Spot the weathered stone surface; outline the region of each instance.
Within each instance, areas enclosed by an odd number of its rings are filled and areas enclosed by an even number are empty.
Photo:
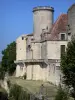
[[[68,41],[71,40],[71,36],[73,35],[74,37],[75,33],[75,3],[68,11],[68,23],[70,26],[70,28],[68,32],[67,30],[66,32],[67,25],[69,27],[67,24],[67,14],[62,14],[54,24],[53,23],[53,12],[53,8],[47,7],[37,7],[33,9],[34,24],[33,28],[34,26],[33,34],[27,35],[23,35],[16,40],[16,59],[15,63],[17,64],[16,71],[16,77],[22,76],[26,73],[27,76],[26,77],[27,80],[40,80],[52,82],[52,83],[57,85],[59,84],[61,80],[62,74],[60,70],[60,61],[61,55],[62,49],[61,51],[61,46],[62,46],[66,47],[64,49],[65,52],[67,45]],[[64,40],[61,39],[62,35],[63,34],[65,35]],[[62,24],[62,22],[65,25],[64,27]],[[50,39],[50,36],[52,36],[52,39]],[[56,39],[56,36],[58,36],[58,39]],[[69,34],[69,32],[70,30],[71,34]],[[53,30],[53,31],[50,30],[54,29]],[[53,26],[51,25],[53,24]],[[47,37],[49,36],[49,38]],[[65,18],[62,18],[63,17]],[[61,27],[58,27],[59,26]],[[44,34],[45,33],[47,34]],[[48,38],[48,41],[47,39]]]

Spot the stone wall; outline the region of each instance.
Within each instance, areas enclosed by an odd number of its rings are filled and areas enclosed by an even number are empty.
[[[47,81],[51,82],[56,85],[58,85],[60,82],[61,74],[62,76],[60,69],[60,63],[56,63],[55,61],[55,63],[51,63],[48,65],[48,69],[47,73],[48,73]]]
[[[69,30],[71,33],[71,35],[75,35],[75,4],[74,4],[69,8],[68,13],[68,25],[70,26],[68,26],[70,30]]]
[[[42,43],[41,46],[41,58],[43,59],[47,59],[47,42],[46,41]]]
[[[37,42],[33,43],[32,44],[32,59],[41,59],[41,43],[35,43]]]
[[[69,41],[47,41],[47,58],[50,59],[60,59],[61,55],[61,45],[65,45],[65,47],[67,47],[67,42]],[[66,48],[64,49],[66,50]]]
[[[19,63],[18,65],[17,63],[16,70],[16,77],[23,76],[24,76],[27,70],[26,67],[25,63]]]
[[[31,64],[27,65],[27,80],[32,80],[30,79],[35,80],[40,80],[47,81],[47,66],[43,65],[45,64],[39,63],[33,63],[35,64]]]
[[[27,66],[27,80],[31,80],[32,78],[32,67],[34,67],[30,64],[28,65]]]
[[[31,43],[33,40],[32,41],[33,37],[31,34],[31,36],[27,36],[26,45],[26,59],[32,59],[32,54],[31,47],[32,49]]]
[[[16,44],[16,60],[22,60],[26,59],[26,40],[25,35],[20,36],[18,39],[17,37]]]

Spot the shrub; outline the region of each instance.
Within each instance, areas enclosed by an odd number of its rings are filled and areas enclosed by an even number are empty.
[[[9,99],[10,100],[30,100],[30,95],[19,86],[15,84],[10,88]]]
[[[56,97],[55,96],[55,100],[68,100],[68,95],[67,91],[64,91],[66,90],[62,88],[60,84],[59,86]]]
[[[0,100],[8,100],[8,95],[2,92],[0,92]]]
[[[11,86],[9,94],[9,98],[14,98],[14,100],[18,100],[19,96],[21,92],[21,87],[15,84],[12,86]]]
[[[19,96],[19,99],[17,100],[30,100],[30,96],[27,92],[22,90]]]

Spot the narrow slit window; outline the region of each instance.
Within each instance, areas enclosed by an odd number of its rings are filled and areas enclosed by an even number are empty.
[[[22,37],[22,40],[24,40],[24,37]]]

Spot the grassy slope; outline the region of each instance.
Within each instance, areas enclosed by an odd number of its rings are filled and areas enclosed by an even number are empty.
[[[19,78],[10,77],[10,80],[12,84],[16,84],[15,83],[19,85],[26,91],[33,94],[38,93],[39,93],[40,88],[41,84],[44,84],[45,90],[44,89],[44,94],[46,94],[48,98],[49,96],[50,100],[54,100],[54,98],[57,92],[57,87],[47,82],[39,81],[35,81],[29,80],[31,81],[21,79]],[[69,100],[73,100],[73,98],[69,98]]]
[[[44,84],[44,88],[45,86],[44,90],[44,94],[45,94],[50,97],[54,97],[56,94],[57,89],[56,86],[53,85],[49,83],[41,81],[30,81],[32,80],[29,81],[18,78],[11,77],[11,79],[10,77],[11,83],[15,84],[15,83],[21,86],[22,88],[30,93],[36,94],[34,93],[39,93],[40,88],[41,84]]]

